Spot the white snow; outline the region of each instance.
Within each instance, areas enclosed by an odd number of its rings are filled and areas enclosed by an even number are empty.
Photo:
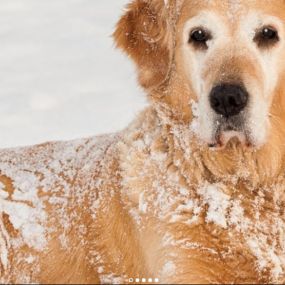
[[[16,230],[21,230],[23,241],[29,246],[37,250],[44,249],[46,242],[44,228],[41,224],[45,218],[44,212],[42,210],[42,205],[37,201],[38,205],[32,205],[35,207],[31,207],[26,204],[22,202],[13,202],[5,200],[0,197],[0,213],[5,213],[9,216],[12,224]]]
[[[161,272],[161,275],[165,277],[166,276],[171,276],[175,275],[176,271],[176,267],[173,261],[167,261],[164,265]]]
[[[141,193],[139,197],[139,211],[142,213],[146,213],[147,211],[147,204],[144,199],[144,193]]]
[[[104,275],[100,275],[100,280],[101,284],[122,284],[124,283],[124,279],[120,277],[116,276],[112,273]]]
[[[230,205],[230,197],[224,193],[221,190],[219,185],[210,184],[198,190],[198,193],[203,196],[204,203],[208,205],[208,208],[206,220],[208,222],[212,222],[224,228],[228,227],[227,226],[227,216],[226,218],[227,210]]]
[[[129,0],[108,0],[104,1],[84,0],[8,0],[0,2],[0,147],[7,147],[38,143],[49,140],[69,139],[116,131],[126,126],[145,103],[145,97],[136,82],[135,70],[128,58],[115,48],[111,36],[116,22],[123,13],[123,8]]]
[[[8,236],[8,234],[6,230],[2,221],[1,219],[0,222],[0,265],[1,263],[6,270],[8,266],[8,249],[10,246]]]
[[[30,264],[34,262],[35,261],[35,257],[31,255],[30,255],[24,260],[29,264]]]

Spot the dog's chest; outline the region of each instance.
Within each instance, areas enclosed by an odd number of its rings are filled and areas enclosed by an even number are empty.
[[[248,189],[243,185],[241,190],[238,183],[209,183],[206,179],[200,183],[193,183],[181,174],[178,167],[171,166],[167,155],[163,153],[149,156],[149,153],[139,153],[129,151],[130,169],[125,165],[127,173],[122,191],[130,213],[143,237],[145,232],[154,227],[157,232],[158,243],[165,255],[164,263],[156,270],[161,273],[161,278],[168,272],[182,271],[181,256],[188,256],[182,263],[189,264],[189,253],[194,252],[202,257],[218,261],[229,265],[228,272],[245,262],[251,264],[250,269],[245,266],[243,275],[247,276],[247,271],[254,270],[261,280],[268,280],[276,283],[284,278],[285,262],[285,220],[281,205],[276,198],[272,198],[271,189]],[[285,185],[278,185],[280,193],[285,190]],[[190,268],[185,268],[186,272]]]

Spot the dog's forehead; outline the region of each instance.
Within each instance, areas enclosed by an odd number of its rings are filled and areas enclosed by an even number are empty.
[[[203,10],[209,10],[215,12],[219,15],[226,20],[230,20],[234,23],[250,12],[254,11],[276,16],[284,20],[285,22],[285,0],[227,0],[184,0],[181,10],[181,15],[185,20],[188,18],[196,15]]]

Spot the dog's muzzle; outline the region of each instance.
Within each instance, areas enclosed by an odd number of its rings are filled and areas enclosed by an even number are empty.
[[[235,137],[244,144],[248,144],[247,139],[247,134],[245,128],[245,116],[243,111],[245,110],[248,104],[249,99],[249,95],[246,89],[242,85],[232,84],[220,84],[214,87],[210,93],[210,105],[213,110],[216,114],[216,124],[217,126],[215,132],[215,142],[209,146],[218,148],[223,147],[228,143],[228,141]]]

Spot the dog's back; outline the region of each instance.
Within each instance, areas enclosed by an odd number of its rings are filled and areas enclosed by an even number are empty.
[[[114,141],[114,136],[100,136],[102,137],[66,142],[59,142],[43,144],[38,146],[0,151],[0,283],[14,282],[18,283],[41,282],[73,283],[80,282],[92,283],[96,282],[96,274],[88,274],[90,270],[86,264],[86,248],[83,244],[87,233],[86,222],[87,216],[91,213],[86,210],[96,206],[98,195],[96,190],[99,182],[96,178],[99,174],[103,158]]]

